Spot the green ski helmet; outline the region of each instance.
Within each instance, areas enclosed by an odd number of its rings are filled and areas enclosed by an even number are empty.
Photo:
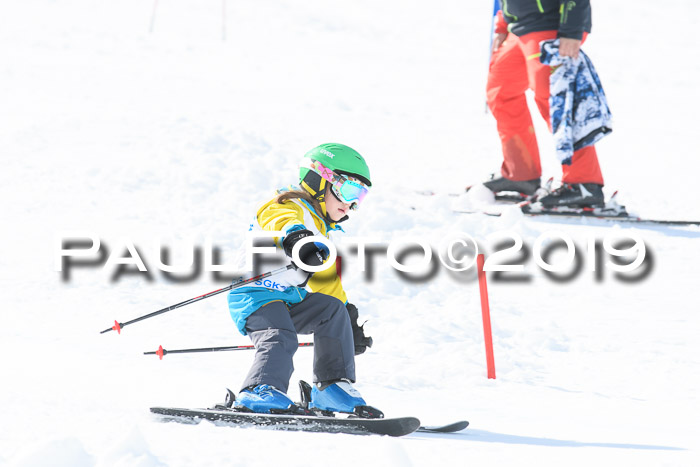
[[[327,217],[325,201],[326,186],[330,183],[336,196],[344,194],[338,191],[338,183],[330,182],[337,175],[343,175],[358,180],[361,184],[351,180],[345,187],[349,188],[350,197],[352,202],[353,190],[357,198],[353,204],[354,209],[362,199],[371,185],[370,171],[363,157],[355,150],[345,145],[333,143],[327,143],[316,147],[305,154],[304,158],[305,162],[301,165],[299,174],[301,187],[320,203],[324,216]],[[324,169],[330,169],[334,174]]]

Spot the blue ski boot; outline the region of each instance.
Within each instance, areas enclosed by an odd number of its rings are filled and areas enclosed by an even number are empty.
[[[377,409],[366,405],[365,401],[360,394],[352,385],[348,380],[341,380],[339,381],[321,383],[317,383],[311,388],[310,399],[308,404],[308,408],[314,410],[318,410],[322,412],[335,412],[352,413],[363,418],[383,418],[383,413]]]
[[[233,408],[236,410],[259,413],[277,413],[294,410],[295,405],[291,399],[283,392],[267,384],[263,384],[252,388],[243,389],[239,394],[233,404]]]

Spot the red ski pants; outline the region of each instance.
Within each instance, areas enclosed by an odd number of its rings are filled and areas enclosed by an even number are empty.
[[[556,39],[557,31],[542,31],[527,34],[520,37],[510,33],[500,48],[493,54],[489,69],[487,88],[487,97],[488,105],[497,122],[497,129],[501,140],[504,159],[501,170],[502,176],[515,181],[536,179],[541,176],[540,157],[535,132],[527,103],[525,92],[528,88],[533,90],[537,107],[551,130],[549,107],[549,85],[550,67],[539,62],[541,40]],[[571,165],[562,165],[562,181],[568,183],[593,183],[604,184],[595,148],[591,145],[574,152]]]

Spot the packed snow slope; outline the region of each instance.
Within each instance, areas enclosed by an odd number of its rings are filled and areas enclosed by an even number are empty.
[[[494,119],[483,112],[491,2],[439,1],[206,0],[124,1],[29,0],[0,3],[0,191],[1,375],[0,465],[105,466],[406,465],[700,465],[698,446],[700,228],[648,227],[601,221],[531,219],[510,211],[500,218],[452,213],[453,193],[483,179],[501,165]],[[229,284],[204,270],[173,282],[159,268],[158,241],[170,249],[168,264],[186,265],[194,245],[204,250],[207,240],[221,251],[217,264],[226,264],[242,241],[256,203],[267,200],[277,188],[295,181],[300,157],[322,142],[342,142],[359,150],[371,164],[374,188],[346,226],[347,237],[373,237],[381,242],[364,273],[352,249],[344,255],[344,283],[376,345],[357,359],[359,391],[389,416],[415,415],[428,425],[468,418],[471,427],[455,435],[416,434],[397,439],[160,423],[148,413],[149,406],[203,407],[222,400],[226,386],[237,390],[253,358],[250,351],[144,357],[145,350],[249,344],[230,321],[224,294],[103,335],[102,329]],[[700,218],[699,155],[695,142],[700,104],[696,1],[593,2],[593,33],[584,47],[598,68],[614,117],[614,132],[598,145],[608,196],[614,191],[635,214],[657,218]],[[487,380],[478,288],[473,270],[453,274],[434,258],[432,273],[408,279],[397,274],[380,246],[403,239],[420,238],[437,248],[449,232],[469,233],[490,257],[506,237],[521,238],[527,248],[498,262],[524,264],[522,273],[488,274],[497,379]],[[633,234],[646,245],[647,259],[635,273],[616,273],[601,244],[596,272],[586,249],[589,243]],[[558,282],[535,263],[535,243],[549,234],[572,238],[581,268]],[[99,238],[103,263],[70,268],[66,278],[54,268],[60,241],[71,233]],[[546,176],[560,177],[544,122],[535,118]],[[298,350],[291,395],[298,379],[311,380],[312,349]],[[132,244],[148,272],[119,274]],[[563,248],[548,257],[551,264],[566,264]],[[418,265],[421,255],[414,251],[402,261]]]

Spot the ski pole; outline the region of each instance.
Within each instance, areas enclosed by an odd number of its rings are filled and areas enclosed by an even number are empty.
[[[222,40],[225,41],[226,39],[226,0],[222,0]]]
[[[494,29],[495,25],[496,17],[498,12],[501,8],[500,5],[499,0],[494,0],[493,10],[492,12],[490,28],[490,32],[489,55],[489,63],[491,58],[493,50]]]
[[[493,53],[493,46],[494,32],[496,17],[498,12],[501,8],[499,0],[494,0],[493,10],[491,19],[490,30],[489,50],[488,57],[488,65],[490,69],[491,60]],[[489,109],[487,100],[485,100],[485,113],[488,114]]]
[[[228,286],[181,302],[131,320],[123,323],[115,321],[113,326],[100,332],[100,334],[115,330],[120,334],[122,328],[126,326],[161,314],[185,306],[221,293],[229,290],[234,289],[253,282],[258,281],[294,268],[293,263],[286,266],[248,279],[237,282]]]
[[[152,11],[152,15],[151,19],[149,32],[153,34],[154,29],[154,25],[156,17],[156,13],[158,4],[158,0],[154,0]]]
[[[144,352],[144,355],[158,355],[161,361],[165,355],[172,353],[191,353],[214,352],[224,351],[247,350],[255,349],[254,345],[227,346],[223,347],[195,348],[193,349],[185,349],[169,350],[163,349],[162,344],[157,351]],[[307,343],[299,343],[298,347],[312,347],[315,345],[311,342]]]

